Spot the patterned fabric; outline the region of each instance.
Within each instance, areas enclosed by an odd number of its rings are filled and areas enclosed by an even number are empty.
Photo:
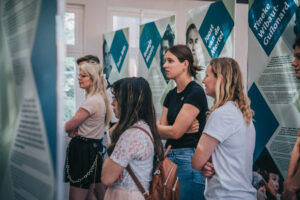
[[[115,162],[119,164],[123,167],[126,168],[129,163],[133,171],[145,189],[148,191],[152,177],[153,162],[154,152],[154,147],[152,142],[150,138],[146,133],[139,129],[135,128],[130,128],[123,133],[120,137],[110,158]],[[115,183],[116,186],[121,186],[130,189],[138,190],[136,185],[125,168],[123,171],[123,180]],[[139,121],[132,126],[139,126],[145,129],[151,133],[149,126],[143,121]]]

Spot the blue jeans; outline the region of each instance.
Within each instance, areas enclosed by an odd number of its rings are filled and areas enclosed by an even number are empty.
[[[202,175],[201,172],[192,168],[192,159],[194,152],[194,148],[181,148],[177,149],[171,149],[168,154],[167,157],[172,161],[178,166],[178,170],[177,174],[179,178],[180,184],[180,199],[183,200],[204,200],[205,179]]]

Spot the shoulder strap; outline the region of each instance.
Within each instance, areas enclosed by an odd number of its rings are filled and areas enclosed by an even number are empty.
[[[146,200],[149,197],[149,193],[145,191],[144,187],[142,185],[138,179],[135,175],[131,168],[129,164],[128,165],[126,168],[126,169],[130,175],[140,191],[143,195]],[[140,129],[146,133],[151,139],[151,140],[154,144],[154,141],[152,135],[145,129],[139,126],[133,126],[130,128],[135,128]]]
[[[136,128],[141,130],[145,132],[150,138],[153,143],[154,143],[154,140],[151,134],[145,129],[139,126],[133,126],[130,128]]]
[[[135,175],[130,166],[129,164],[126,168],[126,169],[130,175],[140,191],[143,195],[145,199],[147,199],[149,195],[149,193],[145,191],[144,187],[142,185]]]

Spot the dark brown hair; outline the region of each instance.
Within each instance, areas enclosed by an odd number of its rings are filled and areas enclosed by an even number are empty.
[[[168,50],[167,48],[166,52],[170,51],[169,52],[176,56],[181,63],[185,61],[186,59],[189,63],[188,70],[190,75],[195,79],[197,79],[196,75],[197,75],[198,72],[196,71],[201,71],[202,69],[202,67],[193,65],[194,61],[193,59],[193,55],[190,49],[190,48],[185,45],[183,45],[179,44],[181,45],[177,45],[171,46]]]
[[[157,158],[162,159],[163,155],[162,143],[156,127],[156,117],[155,110],[152,99],[152,95],[150,87],[148,83],[144,78],[139,77],[135,77],[131,78],[124,78],[117,81],[112,85],[112,92],[114,95],[118,105],[119,121],[116,127],[112,133],[111,144],[108,149],[108,155],[111,155],[114,149],[117,142],[122,134],[134,124],[139,121],[142,120],[148,124],[150,128],[154,141],[154,146],[155,154]]]
[[[84,62],[84,61],[93,63],[100,64],[100,61],[98,57],[93,55],[86,55],[82,57],[81,57],[76,60],[77,65],[79,65],[79,63]]]

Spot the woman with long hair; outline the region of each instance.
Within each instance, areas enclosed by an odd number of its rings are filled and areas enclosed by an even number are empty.
[[[176,82],[177,87],[176,87],[168,93],[165,99],[160,120],[157,125],[161,138],[167,139],[166,146],[172,145],[167,157],[178,166],[178,175],[180,182],[180,199],[204,199],[203,194],[205,186],[205,180],[202,176],[200,171],[192,169],[192,157],[206,121],[206,113],[208,109],[207,104],[207,100],[203,88],[192,79],[192,78],[196,79],[197,71],[201,70],[201,68],[193,65],[193,56],[191,50],[185,45],[175,45],[166,50],[165,57],[166,62],[163,66],[165,70],[167,78],[172,79]]]
[[[206,76],[203,81],[205,88],[206,94],[215,99],[215,105],[209,111],[207,115],[207,121],[201,137],[197,146],[196,151],[193,157],[193,168],[199,170],[206,174],[206,170],[211,171],[211,177],[207,179],[205,194],[206,200],[213,199],[248,199],[246,200],[256,199],[256,191],[252,185],[252,175],[253,155],[255,143],[255,131],[252,119],[254,113],[250,107],[250,101],[245,92],[242,75],[238,64],[233,58],[213,58],[210,62],[206,70]],[[212,165],[204,165],[211,159]]]
[[[111,108],[106,93],[106,82],[103,73],[103,69],[99,64],[86,62],[79,66],[79,76],[78,74],[79,87],[85,90],[86,94],[86,98],[75,114],[65,125],[65,130],[72,138],[67,148],[65,169],[66,173],[66,181],[70,182],[69,200],[82,200],[87,198],[89,190],[95,192],[97,199],[103,199],[104,193],[104,187],[100,183],[100,179],[103,160],[102,155],[103,147],[100,140],[104,135],[105,128],[110,121],[111,115]]]
[[[105,195],[105,199],[110,199],[115,200],[122,199],[144,199],[143,195],[139,190],[135,183],[125,168],[129,165],[136,176],[139,180],[146,191],[149,191],[150,183],[152,178],[153,160],[156,155],[158,159],[161,159],[163,155],[163,151],[161,141],[157,130],[156,123],[155,111],[152,99],[152,94],[148,82],[143,78],[124,78],[115,82],[112,86],[112,93],[114,94],[113,107],[115,115],[120,119],[113,131],[111,137],[111,144],[108,149],[109,158],[106,159],[103,166],[102,175],[102,181],[104,184],[109,186]]]

